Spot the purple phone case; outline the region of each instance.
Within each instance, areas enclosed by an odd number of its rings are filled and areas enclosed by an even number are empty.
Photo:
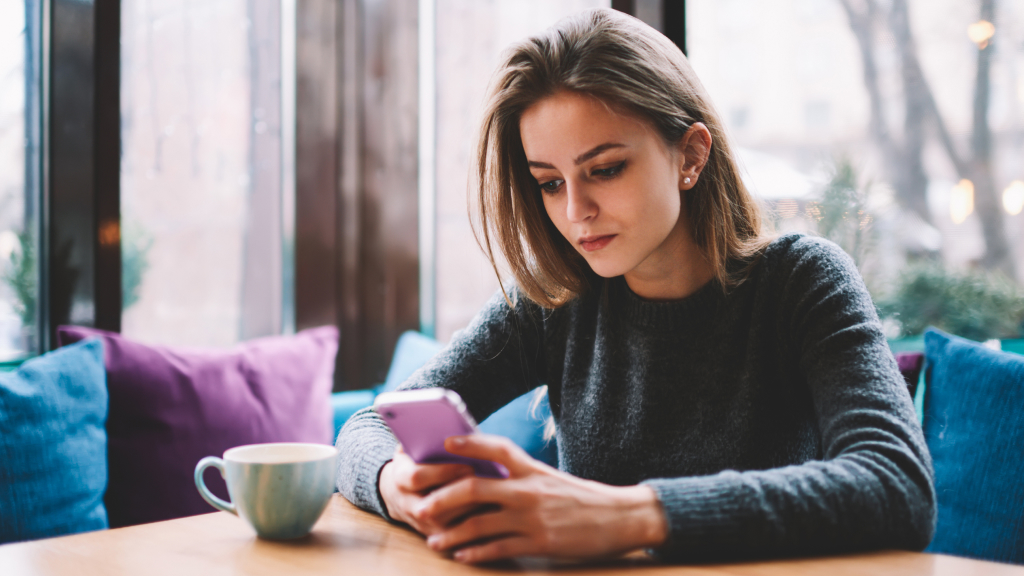
[[[385,421],[402,444],[403,449],[416,463],[458,463],[472,466],[477,476],[488,478],[507,478],[510,472],[502,465],[495,462],[453,455],[443,448],[445,439],[451,436],[474,434],[478,432],[476,425],[456,392],[444,389],[429,389],[404,392],[385,393],[380,395],[374,405],[375,410]]]

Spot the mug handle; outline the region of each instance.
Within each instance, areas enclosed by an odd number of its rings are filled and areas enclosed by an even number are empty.
[[[223,459],[212,456],[208,456],[199,461],[195,469],[194,478],[195,483],[198,490],[203,499],[212,506],[217,509],[237,515],[236,509],[233,503],[224,501],[211,493],[205,484],[203,474],[206,468],[212,466],[218,469],[224,478],[226,475]]]

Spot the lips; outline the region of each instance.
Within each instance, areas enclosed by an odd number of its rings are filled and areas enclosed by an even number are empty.
[[[582,237],[579,240],[579,244],[584,251],[591,252],[599,250],[607,246],[616,236],[615,234],[610,234],[608,235],[598,235]]]

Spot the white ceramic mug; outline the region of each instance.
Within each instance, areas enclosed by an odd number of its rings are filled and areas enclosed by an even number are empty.
[[[325,509],[333,492],[337,449],[327,445],[302,443],[272,443],[241,446],[229,449],[223,454],[223,459],[211,456],[202,459],[197,465],[194,476],[196,485],[202,497],[215,508],[235,514],[248,522],[260,537],[275,540],[297,538],[308,534]],[[210,466],[217,468],[225,478],[231,502],[226,502],[210,493],[203,480],[203,472]]]

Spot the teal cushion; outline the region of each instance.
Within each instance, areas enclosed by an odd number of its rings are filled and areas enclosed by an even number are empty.
[[[419,368],[440,351],[444,347],[439,341],[414,331],[407,331],[401,335],[396,345],[388,372],[384,383],[372,389],[344,391],[332,394],[331,402],[334,418],[334,438],[336,438],[342,426],[355,412],[372,404],[377,393],[388,391],[393,391]]]
[[[992,350],[976,343],[931,329],[925,333],[926,355],[926,386],[924,408],[924,433],[934,461],[938,514],[935,536],[927,551],[1024,564],[1024,409],[1024,356]]]
[[[372,404],[375,398],[376,394],[374,390],[353,390],[333,393],[330,400],[333,413],[334,437],[336,439],[341,428],[344,424],[355,412]]]
[[[16,371],[0,375],[0,543],[27,540],[106,528],[108,524],[103,498],[107,483],[107,439],[104,427],[107,415],[108,404],[102,343],[97,340],[89,340],[28,360]]]
[[[1024,355],[1024,339],[1007,339],[1001,341],[1001,345],[1002,351],[1015,353],[1017,354]]]

